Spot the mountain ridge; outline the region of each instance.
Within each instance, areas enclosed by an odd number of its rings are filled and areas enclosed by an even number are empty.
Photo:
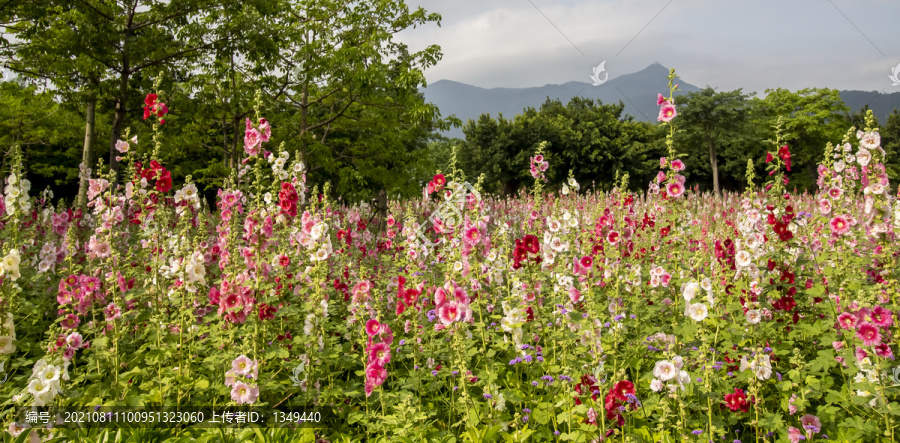
[[[509,88],[505,87],[485,88],[447,79],[438,80],[419,90],[425,95],[425,101],[437,105],[444,117],[453,114],[465,123],[467,119],[477,120],[482,113],[495,117],[501,114],[507,118],[520,114],[528,107],[538,108],[548,97],[552,100],[559,99],[564,105],[576,96],[598,100],[605,104],[622,102],[625,106],[623,114],[630,115],[640,121],[654,121],[659,109],[656,103],[657,93],[668,94],[668,69],[659,63],[654,63],[641,70],[609,79],[601,85],[595,86],[590,82],[570,81],[565,83],[523,88]],[[886,117],[895,108],[900,109],[900,92],[884,94],[877,91],[843,90],[838,92],[846,105],[855,113],[867,104],[875,112],[880,124],[884,124]],[[676,96],[701,90],[701,88],[687,82],[681,78],[676,78],[675,83],[679,85]],[[464,138],[461,128],[453,128],[441,134],[450,137]]]

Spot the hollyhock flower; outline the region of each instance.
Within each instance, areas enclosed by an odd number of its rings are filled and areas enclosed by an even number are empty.
[[[697,303],[689,306],[689,316],[695,321],[701,321],[707,318],[708,314],[708,309],[706,305],[702,303]]]
[[[748,310],[746,314],[745,315],[748,322],[750,324],[754,325],[760,323],[762,315],[760,310]]]
[[[381,325],[376,319],[371,319],[366,322],[365,329],[367,335],[371,337],[379,333]]]
[[[788,145],[785,145],[778,149],[778,154],[780,158],[784,163],[787,171],[791,171],[791,156]]]
[[[650,387],[652,391],[656,392],[660,392],[664,387],[663,383],[658,379],[654,378],[651,382]]]
[[[660,93],[658,93],[657,106],[661,105],[667,101],[665,97]]]
[[[886,358],[893,359],[893,353],[891,347],[886,343],[882,343],[874,347],[875,351],[878,356],[882,358]]]
[[[592,257],[588,256],[585,256],[581,258],[580,262],[580,266],[584,268],[588,268],[592,267],[593,261]]]
[[[689,302],[693,299],[700,288],[700,285],[696,282],[692,281],[685,284],[683,288],[683,296],[685,300]]]
[[[744,412],[748,412],[749,405],[747,402],[747,398],[742,389],[735,388],[734,393],[725,395],[724,398],[726,406],[734,412],[740,411]]]
[[[870,323],[863,323],[858,327],[856,336],[861,340],[865,346],[875,346],[881,343],[881,336],[878,328],[874,325]]]
[[[439,306],[437,310],[438,316],[442,323],[446,326],[451,325],[455,321],[459,320],[461,313],[460,307],[456,301],[450,301]]]
[[[662,183],[666,178],[666,174],[662,171],[658,171],[657,177],[656,178],[656,182],[658,183]]]
[[[735,255],[735,261],[736,265],[740,268],[744,268],[750,265],[752,260],[752,257],[749,252],[742,250]]]
[[[849,231],[850,227],[850,223],[845,217],[841,216],[835,216],[830,222],[831,229],[833,234],[838,236],[845,234]]]
[[[677,112],[675,106],[669,102],[666,101],[661,104],[660,113],[659,111],[658,121],[669,122],[677,116]]]
[[[369,354],[368,359],[368,364],[376,364],[383,367],[389,363],[391,359],[390,347],[384,343],[373,343],[368,350]]]
[[[842,329],[848,329],[848,330],[856,328],[858,321],[858,317],[854,314],[847,312],[843,312],[845,313],[840,314],[837,319],[839,324]]]
[[[806,414],[800,418],[800,421],[803,427],[803,428],[807,430],[807,436],[811,439],[813,434],[816,434],[820,432],[822,426],[819,418],[810,414]]]
[[[685,165],[682,160],[675,160],[671,162],[671,167],[675,172],[681,171],[685,169]]]
[[[887,328],[891,326],[893,322],[892,312],[884,307],[879,305],[874,308],[871,313],[871,322],[877,326],[883,328]]]
[[[252,404],[258,399],[259,393],[258,387],[249,385],[241,381],[236,381],[232,387],[231,394],[232,400],[239,404]]]
[[[367,366],[365,370],[366,376],[367,379],[372,381],[376,386],[383,384],[387,377],[387,372],[385,368],[377,364],[373,363]]]
[[[620,234],[616,231],[610,231],[607,236],[607,240],[609,243],[614,245],[618,243],[620,238]]]
[[[800,430],[794,427],[789,427],[788,432],[789,441],[792,443],[797,443],[801,440],[805,440],[806,438]]]
[[[864,360],[868,357],[868,353],[863,349],[859,347],[856,347],[854,354],[856,359],[860,362]]]
[[[868,166],[872,158],[871,154],[868,150],[864,149],[860,149],[856,155],[856,160],[859,165],[863,167]]]
[[[231,367],[233,372],[239,375],[246,376],[250,374],[253,370],[255,363],[250,359],[243,355],[239,355],[232,363]]]
[[[673,363],[669,361],[665,360],[661,360],[656,363],[653,370],[653,375],[663,381],[667,381],[671,380],[677,376],[678,372]]]
[[[685,191],[685,187],[681,183],[675,182],[667,185],[666,188],[667,195],[672,198],[677,198],[681,196]]]

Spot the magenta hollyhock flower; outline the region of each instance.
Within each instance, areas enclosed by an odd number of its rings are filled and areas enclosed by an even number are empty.
[[[658,93],[657,105],[661,105],[667,101],[665,97],[660,93]]]
[[[581,267],[585,268],[589,268],[592,267],[593,259],[589,256],[585,256],[581,258],[580,263]]]
[[[387,371],[381,366],[375,363],[372,363],[367,366],[365,371],[367,379],[372,381],[376,386],[383,384],[387,377]]]
[[[371,319],[366,322],[365,328],[367,335],[371,337],[379,333],[380,329],[380,324],[376,319]]]
[[[674,160],[671,165],[673,170],[677,172],[685,169],[685,164],[680,160]]]
[[[856,347],[855,352],[855,356],[858,361],[861,361],[868,357],[868,353],[863,349],[859,347]]]
[[[677,115],[676,107],[667,101],[665,101],[661,106],[658,118],[658,121],[669,122]]]
[[[666,187],[666,191],[669,197],[673,198],[677,198],[681,196],[685,191],[685,187],[681,183],[675,182],[676,183],[671,183]]]
[[[658,171],[658,173],[656,179],[657,183],[662,183],[666,178],[666,174],[662,171]]]
[[[893,359],[893,353],[889,345],[885,343],[882,343],[874,347],[877,356],[884,358],[888,358]]]
[[[882,328],[887,328],[891,326],[893,322],[892,313],[890,310],[886,309],[882,306],[876,306],[872,311],[871,315],[872,323]]]
[[[480,239],[480,234],[479,230],[475,227],[471,227],[465,231],[464,236],[465,242],[469,245],[473,245],[477,243]]]
[[[608,243],[615,244],[619,243],[620,235],[617,231],[610,231],[607,236]]]
[[[849,312],[845,312],[838,316],[838,323],[842,329],[846,329],[850,330],[855,328],[858,322],[857,316]]]
[[[831,229],[833,234],[837,235],[841,235],[845,234],[849,231],[850,227],[850,223],[845,217],[841,216],[835,216],[830,222]]]
[[[390,347],[384,343],[378,342],[371,345],[368,350],[369,354],[368,359],[369,364],[376,364],[382,367],[386,366],[391,361],[391,356]]]
[[[875,346],[881,343],[881,338],[879,330],[875,325],[870,323],[862,323],[857,330],[857,338],[862,339],[864,346]]]

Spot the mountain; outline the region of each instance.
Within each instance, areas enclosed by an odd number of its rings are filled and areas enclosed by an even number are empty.
[[[573,81],[559,85],[549,84],[541,87],[521,88],[482,88],[448,80],[441,80],[421,89],[426,101],[437,105],[444,117],[454,114],[464,122],[469,119],[475,120],[484,113],[497,117],[499,113],[509,120],[528,107],[538,108],[547,98],[558,99],[565,105],[573,97],[577,96],[599,100],[603,103],[625,103],[624,113],[635,117],[635,120],[655,122],[658,114],[657,93],[668,95],[668,69],[657,62],[640,71],[611,78],[602,85],[594,86],[590,83]],[[895,107],[900,109],[900,93],[885,94],[861,91],[840,91],[840,96],[851,110],[857,111],[868,103],[883,126],[887,116]],[[676,96],[698,91],[698,87],[676,78],[675,83],[680,84]],[[453,128],[442,134],[449,137],[465,138],[460,128]]]
[[[863,108],[867,104],[878,120],[879,125],[882,127],[886,124],[887,116],[895,109],[900,109],[900,92],[884,94],[874,91],[840,91],[839,94],[843,102],[849,107],[852,112],[857,112]]]

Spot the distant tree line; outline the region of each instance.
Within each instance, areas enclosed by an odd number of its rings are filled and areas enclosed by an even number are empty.
[[[514,194],[534,182],[528,172],[528,160],[542,140],[550,143],[543,153],[550,163],[549,186],[561,187],[571,174],[584,186],[605,189],[611,188],[616,172],[629,175],[631,189],[645,189],[659,169],[659,158],[665,155],[665,135],[656,124],[636,121],[623,113],[624,105],[596,103],[590,99],[575,97],[564,106],[559,100],[548,100],[537,109],[529,108],[510,119],[483,114],[476,120],[469,120],[462,129],[466,139],[438,140],[430,144],[432,161],[440,168],[450,168],[451,152],[455,149],[457,164],[471,181],[483,175],[484,190],[506,195]],[[685,153],[687,185],[710,191],[745,189],[748,158],[754,163],[756,177],[763,175],[767,140],[774,139],[774,125],[780,116],[784,119],[785,138],[793,155],[790,189],[814,190],[817,176],[816,165],[822,160],[826,143],[840,143],[850,126],[864,128],[866,108],[851,113],[841,100],[836,89],[806,89],[794,92],[783,89],[769,90],[763,99],[739,90],[721,92],[708,88],[676,98],[675,139],[678,152]],[[900,178],[900,113],[895,109],[880,130],[883,147],[887,153],[889,177],[895,182]]]

